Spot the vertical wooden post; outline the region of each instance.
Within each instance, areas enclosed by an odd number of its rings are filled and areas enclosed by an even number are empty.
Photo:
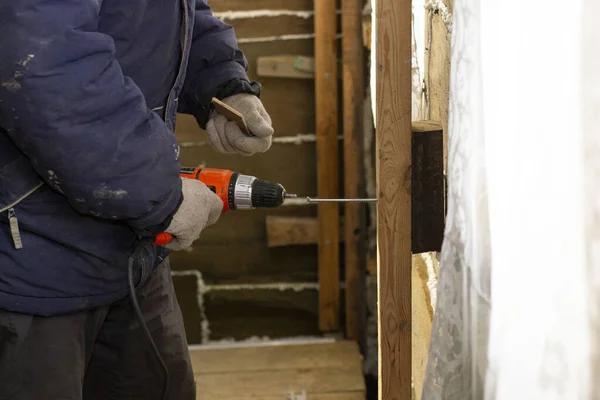
[[[411,400],[411,201],[411,4],[411,0],[376,0],[376,99],[377,159],[378,213],[378,283],[379,331],[379,400]]]
[[[363,157],[362,118],[363,110],[364,88],[365,84],[362,37],[362,10],[363,0],[342,0],[342,30],[343,98],[344,176],[344,192],[346,198],[359,198],[364,196],[362,163]],[[363,344],[363,335],[365,324],[365,310],[366,302],[364,297],[365,265],[365,234],[364,205],[356,203],[345,203],[345,281],[346,335],[349,339],[357,340]]]
[[[339,197],[339,190],[338,109],[337,25],[337,0],[314,0],[315,22],[315,75],[317,158],[317,178],[318,196],[323,197]],[[318,205],[319,229],[318,259],[319,277],[319,326],[322,331],[338,330],[340,323],[340,287],[339,238],[340,234],[339,213],[339,206],[333,202]]]

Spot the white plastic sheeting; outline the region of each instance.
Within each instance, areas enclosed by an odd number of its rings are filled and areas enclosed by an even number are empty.
[[[423,399],[549,400],[598,399],[598,350],[600,338],[600,140],[600,25],[594,19],[600,12],[597,0],[526,2],[519,0],[454,0],[448,174],[448,219],[441,259],[437,304]]]

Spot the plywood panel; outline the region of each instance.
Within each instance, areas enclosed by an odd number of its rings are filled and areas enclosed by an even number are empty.
[[[247,371],[303,369],[314,368],[361,366],[361,358],[356,343],[352,341],[341,341],[321,344],[308,344],[238,348],[226,349],[209,349],[195,350],[191,352],[192,363],[196,374],[235,372]]]
[[[208,3],[212,8],[214,12],[247,10],[266,9],[272,9],[277,10],[277,9],[300,10],[311,10],[313,1],[311,0],[284,0],[286,1],[278,0],[209,0]]]

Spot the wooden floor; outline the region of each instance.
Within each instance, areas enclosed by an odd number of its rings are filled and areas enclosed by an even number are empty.
[[[351,400],[365,400],[365,386],[363,377],[361,357],[355,342],[340,341],[332,343],[279,345],[252,347],[205,349],[192,349],[191,353],[198,389],[198,399],[207,400]]]

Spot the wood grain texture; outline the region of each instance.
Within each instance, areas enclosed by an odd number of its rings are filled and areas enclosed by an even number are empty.
[[[198,389],[198,398],[228,400],[276,400],[287,399],[292,394],[300,395],[304,392],[309,400],[365,400],[365,385],[362,370],[362,361],[356,343],[347,341],[331,343],[215,349],[191,349],[191,357]]]
[[[313,244],[317,242],[318,236],[318,231],[319,227],[317,218],[303,217],[290,217],[268,216],[266,217],[267,243],[267,247],[276,247],[300,245]]]
[[[362,0],[342,0],[342,55],[343,89],[344,185],[344,194],[346,198],[360,198],[364,196],[363,149],[362,121],[365,86],[364,71],[364,59],[362,41]],[[345,203],[345,222],[345,295],[346,337],[361,342],[361,348],[366,349],[366,307],[365,290],[366,268],[366,212],[365,205],[360,203]]]
[[[242,39],[260,37],[266,37],[286,35],[305,34],[309,34],[314,32],[314,22],[312,18],[306,18],[295,16],[271,16],[267,17],[242,18],[230,20],[224,19],[224,22],[232,26],[238,39]]]
[[[312,394],[321,394],[335,392],[344,392],[353,391],[360,392],[364,390],[364,384],[362,380],[362,369],[355,366],[348,367],[287,370],[271,370],[252,372],[243,372],[232,374],[196,374],[195,376],[198,392],[202,394],[204,399],[220,399],[237,400],[242,393],[250,398],[263,399],[268,396],[279,396],[284,399],[292,393],[300,393],[304,390],[310,400]]]
[[[410,0],[378,0],[376,10],[376,44],[377,154],[378,222],[377,226],[379,255],[378,276],[379,339],[379,400],[411,400],[411,181],[411,19],[412,9]]]
[[[251,347],[223,349],[200,349],[191,351],[191,358],[195,374],[206,374],[256,371],[267,370],[288,370],[318,368],[335,368],[351,366],[360,367],[362,362],[356,343],[351,341],[341,341],[330,343]]]
[[[285,0],[285,3],[282,3],[282,0],[209,0],[208,3],[215,12],[248,10],[267,9],[277,10],[279,9],[298,10],[311,10],[313,1],[311,0]]]
[[[338,163],[339,157],[338,130],[338,89],[337,56],[338,52],[336,35],[337,31],[336,16],[337,0],[320,0],[314,2],[315,20],[315,60],[316,64],[315,81],[317,153],[317,181],[319,197],[328,198],[339,197],[339,174]],[[339,206],[335,203],[325,203],[318,206],[319,229],[319,265],[320,301],[319,325],[322,331],[337,331],[340,326],[340,301]]]
[[[433,310],[431,306],[431,299],[429,289],[427,285],[428,279],[427,266],[421,254],[415,254],[412,258],[412,376],[414,380],[415,392],[414,400],[420,400],[425,377],[433,318]]]
[[[297,67],[297,62],[309,58],[307,57],[288,55],[281,55],[279,56],[271,56],[259,57],[257,61],[257,72],[258,76],[263,77],[267,76],[270,77],[286,78],[301,79],[314,79],[314,68],[311,72]]]
[[[267,239],[267,246],[271,248],[302,245],[317,244],[319,236],[319,225],[318,218],[309,217],[279,216],[271,215],[266,217]],[[344,242],[344,217],[340,218],[340,241]]]

